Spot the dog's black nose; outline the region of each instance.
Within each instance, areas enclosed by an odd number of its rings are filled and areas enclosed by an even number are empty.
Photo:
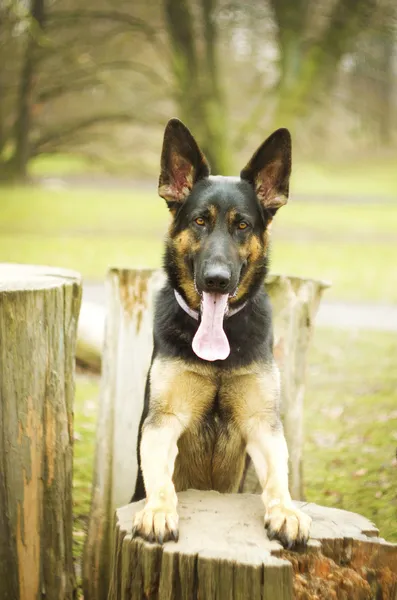
[[[207,291],[212,292],[227,293],[230,284],[231,278],[231,273],[227,266],[221,265],[215,265],[207,268],[204,274],[204,283]]]

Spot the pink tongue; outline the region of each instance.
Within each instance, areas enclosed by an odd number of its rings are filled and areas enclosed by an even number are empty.
[[[193,350],[198,357],[208,361],[223,360],[227,358],[230,353],[230,348],[229,343],[223,328],[223,322],[228,300],[228,294],[207,293],[203,293],[202,313],[200,325],[193,340],[192,346]]]

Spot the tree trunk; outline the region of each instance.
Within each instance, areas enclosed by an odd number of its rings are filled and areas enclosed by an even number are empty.
[[[391,26],[387,24],[389,26],[384,27],[380,41],[381,51],[381,66],[379,98],[379,125],[380,141],[387,146],[391,144],[394,136],[395,126],[393,104],[393,96],[395,76],[394,77],[393,61],[395,45],[395,33]]]
[[[81,296],[80,275],[71,271],[25,265],[0,265],[0,598],[4,600],[73,600],[76,590],[72,552],[72,468],[75,343]]]
[[[108,276],[108,318],[105,337],[99,423],[97,433],[96,458],[90,521],[84,556],[83,581],[85,600],[106,600],[109,580],[109,568],[112,539],[112,527],[114,510],[130,501],[133,493],[138,469],[136,452],[139,423],[143,407],[145,382],[152,352],[153,298],[164,282],[164,275],[161,271],[141,270],[121,270],[113,269]],[[324,287],[322,283],[290,277],[271,276],[266,285],[273,304],[275,335],[275,356],[281,367],[283,413],[292,412],[284,420],[291,457],[291,489],[294,497],[302,497],[301,471],[303,434],[302,421],[305,368],[305,361],[315,316]],[[259,488],[255,472],[250,468],[247,475],[246,491],[253,491]]]
[[[83,563],[83,587],[85,600],[106,600],[109,581],[109,574],[113,517],[115,509],[129,501],[133,493],[138,470],[136,451],[138,429],[143,407],[145,383],[152,352],[152,329],[154,293],[159,289],[163,280],[162,274],[147,270],[138,271],[112,269],[107,278],[107,303],[108,313],[102,362],[102,376],[99,419],[97,429],[96,454],[91,509]]]
[[[226,106],[220,79],[217,51],[218,44],[216,20],[214,15],[216,7],[216,0],[201,0],[200,11],[193,15],[188,0],[164,0],[164,9],[165,21],[170,42],[172,69],[175,81],[175,99],[179,112],[179,116],[192,131],[209,161],[213,174],[230,175],[230,158],[227,140]],[[195,22],[199,14],[201,18],[200,26]],[[201,44],[204,51],[198,51]]]
[[[144,501],[123,507],[116,511],[110,590],[108,600],[144,600],[148,598],[159,600],[293,600],[343,599],[356,600],[370,600],[374,598],[397,598],[397,546],[378,538],[378,531],[374,525],[362,516],[345,511],[308,504],[299,503],[304,511],[313,518],[311,538],[307,549],[298,552],[284,551],[278,541],[269,541],[263,525],[264,508],[260,496],[191,491],[179,493],[180,538],[178,543],[170,542],[162,547],[131,538],[132,521],[135,513],[142,508]]]
[[[30,6],[31,24],[28,33],[28,38],[20,77],[17,104],[17,119],[15,125],[15,150],[11,161],[14,178],[23,179],[27,176],[27,167],[30,156],[30,140],[31,122],[33,102],[33,92],[37,55],[38,40],[44,25],[45,11],[44,0],[31,0]]]

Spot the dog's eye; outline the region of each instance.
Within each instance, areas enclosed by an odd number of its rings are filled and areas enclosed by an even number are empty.
[[[200,226],[204,226],[205,224],[205,220],[201,217],[199,217],[195,219],[195,223]]]
[[[240,221],[238,225],[238,229],[243,230],[247,228],[248,227],[248,223],[244,221]]]

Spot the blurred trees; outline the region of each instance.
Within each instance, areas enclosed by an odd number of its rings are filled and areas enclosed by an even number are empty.
[[[219,28],[217,17],[217,0],[199,0],[195,6],[188,0],[164,0],[164,16],[171,49],[171,67],[174,79],[174,98],[179,111],[180,118],[188,124],[197,135],[199,142],[208,158],[214,172],[227,172],[229,168],[227,140],[228,129],[226,119],[225,99],[221,83],[218,55],[220,49]]]
[[[394,83],[396,72],[396,8],[393,0],[258,0],[246,3],[229,0],[96,0],[87,0],[83,5],[76,0],[0,0],[0,178],[24,178],[30,159],[42,153],[81,152],[105,161],[108,155],[131,156],[138,171],[145,152],[157,156],[163,126],[169,117],[177,115],[192,129],[210,160],[214,172],[232,173],[231,155],[249,152],[273,127],[286,126],[293,130],[295,138],[304,150],[318,151],[328,139],[330,146],[338,133],[338,144],[393,143],[396,120],[397,91]]]
[[[25,3],[18,0],[3,0],[0,6],[0,89],[4,92],[0,96],[0,179],[23,179],[26,175],[29,160],[41,154],[80,151],[96,156],[95,144],[104,140],[110,145],[111,141],[107,133],[117,124],[159,124],[156,105],[164,78],[160,71],[152,66],[156,37],[153,27],[128,12],[115,9],[106,2],[101,6],[100,2],[92,3],[92,8],[81,8],[78,0],[29,0]]]

